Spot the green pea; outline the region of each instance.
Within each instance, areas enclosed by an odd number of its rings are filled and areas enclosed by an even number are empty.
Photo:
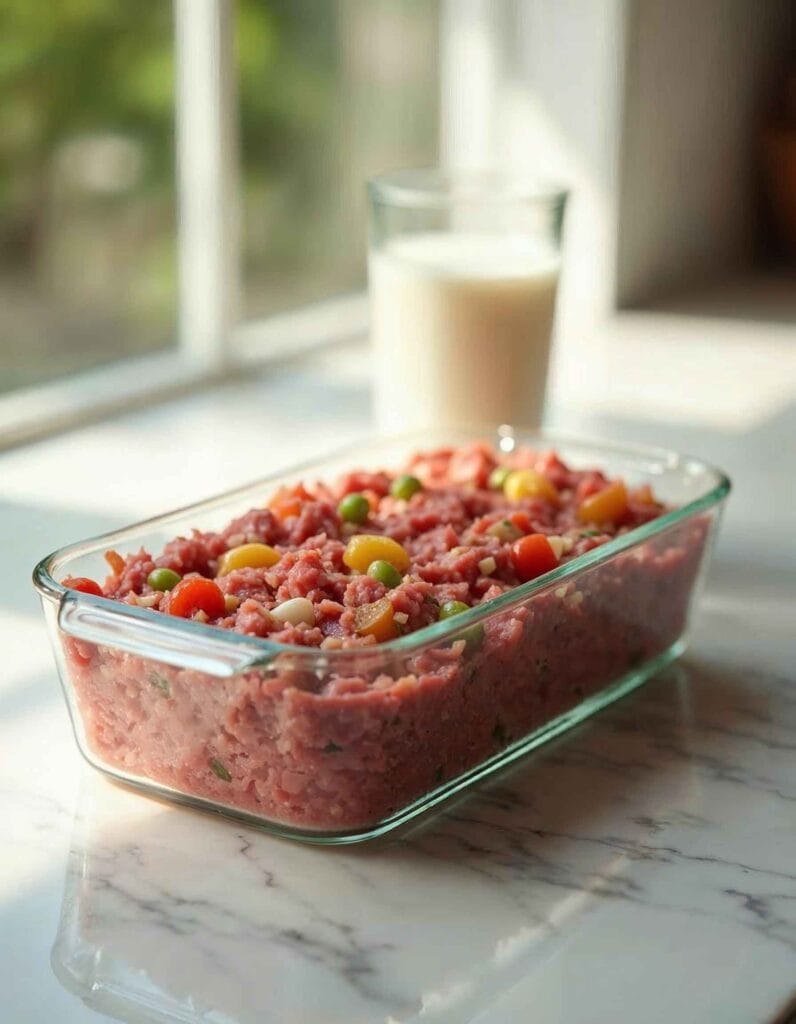
[[[397,498],[405,500],[409,500],[413,495],[422,489],[422,485],[419,479],[411,475],[405,474],[397,477],[392,483],[390,490],[392,495]]]
[[[485,634],[483,625],[479,623],[466,629],[457,638],[465,641],[465,650],[466,654],[472,654],[479,650],[483,643]],[[452,600],[444,603],[440,608],[439,615],[440,620],[451,618],[470,609],[464,602]]]
[[[402,581],[402,577],[399,571],[390,563],[384,560],[374,560],[368,568],[367,574],[380,582],[389,589],[399,586]]]
[[[439,616],[440,620],[449,618],[468,610],[470,607],[463,602],[455,600],[450,600],[441,605],[439,612]]]
[[[178,573],[171,569],[167,568],[156,568],[148,575],[147,580],[148,585],[154,590],[163,592],[172,590],[180,581],[182,577]]]
[[[465,641],[465,650],[467,654],[473,654],[478,651],[482,647],[485,637],[485,633],[484,626],[479,623],[468,628],[462,633],[460,638]]]
[[[366,497],[362,494],[356,492],[348,494],[339,502],[338,509],[338,513],[343,521],[358,524],[364,523],[367,519],[370,513],[370,506]]]
[[[508,466],[497,466],[491,473],[488,480],[488,484],[491,489],[498,490],[502,490],[506,480],[512,471]]]

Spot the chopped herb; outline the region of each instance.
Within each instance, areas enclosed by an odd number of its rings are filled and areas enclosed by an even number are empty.
[[[438,608],[439,606],[439,601],[433,596],[429,594],[425,594],[423,598],[424,603],[428,603]]]
[[[337,753],[342,751],[343,747],[330,740],[323,749],[323,753],[330,754]]]
[[[211,769],[217,777],[223,781],[227,782],[231,782],[231,776],[225,765],[217,759],[212,759],[209,764]]]
[[[444,771],[442,766],[438,766],[435,770],[434,775],[434,781],[437,785],[442,782],[444,777]]]
[[[508,738],[504,727],[501,722],[496,722],[495,726],[492,733],[494,740],[501,745],[505,745]]]
[[[592,529],[582,532],[581,537],[593,537],[602,536],[603,531]]]
[[[152,672],[149,677],[150,684],[162,692],[165,697],[170,697],[170,685],[168,679],[158,672]]]

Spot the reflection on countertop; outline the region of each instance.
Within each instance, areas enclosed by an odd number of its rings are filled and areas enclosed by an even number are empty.
[[[569,388],[550,421],[570,434],[689,450],[727,470],[735,484],[681,677],[656,680],[529,758],[509,777],[392,844],[343,850],[309,850],[203,815],[163,806],[114,787],[79,763],[28,574],[37,557],[57,546],[236,485],[367,433],[366,363],[360,350],[322,353],[246,381],[239,380],[2,455],[5,590],[0,595],[0,635],[4,660],[0,683],[0,796],[5,831],[0,856],[3,1024],[84,1024],[105,1021],[59,985],[47,965],[72,831],[63,924],[53,958],[61,978],[89,1002],[129,1021],[284,1024],[395,1022],[508,1024],[792,1024],[796,1001],[796,693],[794,646],[796,556],[792,499],[796,427],[793,331],[784,324],[773,348],[750,323],[731,329],[697,319],[677,331],[676,317],[627,317],[625,337],[572,367],[586,404]],[[85,786],[73,830],[76,790]]]
[[[603,1021],[621,1004],[623,1020],[746,1021],[787,1001],[796,973],[796,873],[793,830],[796,706],[789,681],[716,660],[688,660],[480,789],[395,838],[360,847],[324,849],[279,840],[217,817],[165,806],[86,772],[79,800],[53,965],[60,980],[90,1006],[124,1020],[257,1024],[511,1021],[523,1018],[521,1007],[533,1005],[539,1020]],[[741,951],[755,967],[755,986],[729,967]]]

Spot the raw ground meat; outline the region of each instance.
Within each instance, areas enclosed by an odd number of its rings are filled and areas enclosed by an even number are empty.
[[[224,551],[252,540],[275,546],[282,556],[272,568],[236,569],[217,581],[238,606],[210,625],[304,649],[280,649],[264,666],[224,679],[64,637],[65,655],[90,758],[114,773],[154,782],[189,796],[296,827],[340,832],[369,827],[523,737],[671,647],[682,635],[710,524],[708,515],[689,519],[564,583],[551,586],[485,620],[482,632],[470,630],[392,653],[357,633],[355,608],[388,596],[407,634],[437,621],[439,604],[453,599],[477,606],[519,585],[508,544],[488,532],[490,526],[519,511],[528,515],[528,531],[566,538],[568,561],[661,514],[663,506],[632,500],[621,522],[590,530],[577,520],[577,504],[609,483],[600,471],[572,471],[553,453],[516,452],[505,462],[513,468],[533,466],[560,490],[560,506],[535,498],[512,503],[486,485],[498,456],[484,445],[418,454],[406,468],[425,484],[408,502],[389,496],[390,475],[358,470],[332,486],[310,486],[298,514],[281,519],[268,509],[253,509],[220,532],[175,539],[158,556],[142,550],[125,558],[124,570],[104,581],[104,596],[159,611],[163,596],[147,587],[146,576],[156,566],[213,576]],[[368,576],[352,575],[342,561],[346,542],[355,531],[391,536],[405,547],[412,561],[399,586],[391,590]],[[335,501],[352,490],[368,494],[372,511],[367,524],[354,528],[340,521]],[[285,625],[268,614],[277,604],[294,597],[307,597],[315,607],[315,625]],[[478,563],[491,555],[496,568],[485,574]]]

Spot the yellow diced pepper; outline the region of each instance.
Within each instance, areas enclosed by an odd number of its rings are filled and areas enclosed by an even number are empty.
[[[241,568],[253,568],[270,567],[277,563],[281,557],[278,551],[268,545],[261,543],[248,543],[228,550],[219,560],[217,575],[221,576]]]
[[[401,544],[388,537],[369,534],[358,534],[350,538],[343,555],[343,562],[351,569],[365,573],[374,561],[381,560],[388,562],[402,574],[409,568],[410,559],[408,554]]]
[[[359,634],[373,636],[379,643],[395,638],[398,634],[393,605],[386,596],[378,601],[357,607],[354,613],[356,630]]]
[[[542,498],[554,504],[559,504],[560,500],[557,488],[544,476],[531,469],[522,469],[511,472],[505,480],[503,488],[505,497],[512,501],[517,501],[523,498]]]
[[[617,480],[593,495],[585,499],[578,507],[578,516],[581,521],[587,523],[616,523],[628,509],[628,498],[626,486],[621,480]]]

